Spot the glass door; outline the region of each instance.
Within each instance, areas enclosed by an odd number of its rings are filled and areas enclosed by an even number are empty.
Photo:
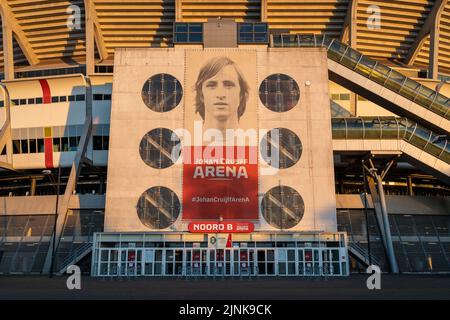
[[[143,267],[143,275],[154,275],[155,255],[155,250],[153,249],[145,249],[144,251],[143,262],[144,266]]]
[[[281,275],[286,275],[287,273],[287,250],[285,249],[279,249],[277,250],[278,266],[278,274]]]
[[[275,250],[273,249],[267,249],[266,257],[267,259],[267,275],[275,275]]]
[[[258,249],[257,252],[257,275],[265,275],[267,274],[266,265],[266,250],[262,249]]]
[[[174,250],[172,249],[166,249],[165,252],[165,275],[174,275]]]
[[[251,270],[249,258],[249,250],[247,249],[241,249],[237,250],[239,253],[239,259],[238,263],[239,269],[239,274],[242,275],[250,275],[251,273],[250,269]]]
[[[174,260],[175,265],[174,267],[175,275],[182,275],[183,273],[183,251],[182,249],[178,249],[176,250],[175,251],[175,262]]]

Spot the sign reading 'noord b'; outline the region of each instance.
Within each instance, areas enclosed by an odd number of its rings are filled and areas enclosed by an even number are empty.
[[[188,226],[189,231],[193,233],[212,233],[210,232],[219,233],[249,233],[253,232],[254,228],[253,223],[247,222],[191,222]]]

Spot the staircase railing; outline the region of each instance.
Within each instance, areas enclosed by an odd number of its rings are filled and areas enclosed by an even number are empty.
[[[349,247],[361,255],[365,260],[367,264],[371,263],[373,265],[381,266],[381,262],[378,258],[371,254],[370,257],[370,261],[369,259],[369,255],[368,250],[359,244],[355,242],[350,242],[349,245]]]
[[[332,118],[332,129],[333,139],[392,139],[403,140],[443,161],[450,165],[450,144],[447,137],[439,135],[429,130],[406,118],[390,117],[353,117],[349,118]]]
[[[90,242],[88,242],[78,247],[69,254],[58,267],[60,273],[64,272],[67,267],[83,254],[90,249],[92,249],[92,245],[94,245]]]

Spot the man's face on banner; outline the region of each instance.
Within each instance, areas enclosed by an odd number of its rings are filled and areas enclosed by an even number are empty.
[[[215,76],[205,81],[202,86],[205,109],[205,118],[211,117],[220,122],[225,122],[231,118],[229,117],[237,117],[237,113],[240,101],[240,88],[238,75],[233,65],[227,65],[220,70]]]

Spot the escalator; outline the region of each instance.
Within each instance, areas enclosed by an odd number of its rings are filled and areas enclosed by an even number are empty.
[[[353,117],[349,118],[332,118],[333,150],[342,152],[351,151],[379,151],[389,153],[401,152],[411,164],[436,177],[450,185],[450,143],[447,138],[437,134],[406,118],[388,117]]]
[[[398,115],[406,117],[440,134],[450,134],[450,99],[443,95],[415,81],[379,62],[371,59],[337,40],[323,35],[282,35],[273,35],[273,47],[322,47],[327,48],[329,77],[331,80],[374,103],[381,106]]]

